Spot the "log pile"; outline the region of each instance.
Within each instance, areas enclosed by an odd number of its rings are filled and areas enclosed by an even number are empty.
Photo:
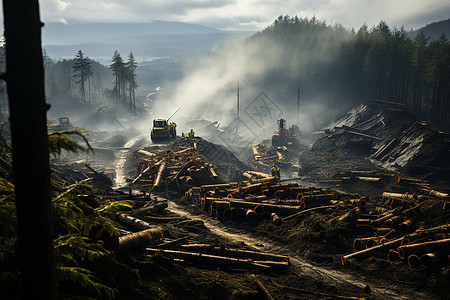
[[[360,261],[371,257],[380,258],[386,258],[391,262],[404,261],[411,267],[423,266],[428,267],[445,266],[448,262],[450,251],[450,223],[427,228],[418,225],[425,215],[432,214],[437,219],[448,220],[449,216],[446,206],[449,198],[449,194],[429,189],[414,194],[393,192],[383,192],[379,202],[367,205],[364,213],[360,211],[354,214],[352,221],[356,225],[365,226],[368,236],[356,238],[353,243],[354,252],[340,257],[343,265],[355,259]]]
[[[196,142],[193,141],[191,147],[173,147],[162,149],[155,147],[152,152],[141,149],[136,150],[132,156],[141,170],[138,176],[131,182],[130,187],[140,182],[150,184],[152,191],[163,191],[166,187],[170,187],[180,191],[189,189],[190,187],[206,183],[219,183],[220,179],[215,165],[207,162],[203,156],[198,152]]]
[[[365,183],[381,187],[391,182],[395,175],[394,174],[380,171],[368,170],[353,170],[338,170],[331,175],[331,178],[319,180],[319,183],[326,184],[331,184],[335,185],[355,183]]]
[[[267,177],[258,179],[250,179],[246,181],[211,185],[204,185],[198,188],[192,188],[185,192],[185,199],[196,207],[204,210],[212,217],[222,220],[248,221],[269,220],[278,226],[282,224],[285,219],[288,219],[302,211],[308,209],[323,207],[325,210],[333,208],[337,209],[341,206],[349,209],[365,205],[365,200],[357,195],[339,193],[335,191],[325,189],[309,187],[303,187],[295,183],[277,184],[277,177]]]
[[[406,192],[385,192],[377,197],[363,197],[357,194],[346,194],[327,189],[300,186],[296,183],[278,184],[276,178],[270,177],[242,181],[223,184],[205,185],[185,191],[185,198],[196,207],[204,210],[212,217],[220,220],[247,221],[253,222],[266,220],[278,226],[282,225],[308,212],[315,212],[332,215],[333,219],[344,224],[350,228],[358,227],[360,232],[367,232],[362,236],[354,239],[353,246],[356,252],[342,256],[342,263],[345,264],[354,259],[360,260],[375,257],[387,258],[391,261],[405,260],[412,268],[420,265],[429,266],[434,266],[447,263],[449,252],[449,225],[440,225],[426,229],[418,226],[424,214],[429,214],[431,209],[438,209],[438,218],[448,219],[449,195],[431,188],[419,190],[413,194]]]
[[[249,146],[250,160],[253,166],[258,170],[266,170],[271,167],[274,163],[280,166],[289,165],[288,153],[288,149],[284,146],[280,147],[270,147],[260,142],[261,143],[254,144]]]
[[[118,213],[117,220],[126,227],[136,232],[122,231],[126,233],[119,237],[117,247],[118,251],[122,252],[143,252],[150,257],[161,256],[165,256],[179,263],[192,263],[197,266],[201,265],[218,267],[228,269],[242,269],[255,270],[265,272],[276,272],[287,273],[289,265],[289,257],[287,256],[227,247],[222,244],[199,243],[196,234],[177,233],[174,229],[167,230],[168,222],[177,222],[173,227],[178,227],[185,218],[167,217],[157,217],[149,216],[146,212],[146,208],[160,207],[164,201],[158,201],[151,204],[127,213]],[[166,219],[166,225],[161,225],[161,219]],[[138,215],[139,218],[134,217],[129,214]]]

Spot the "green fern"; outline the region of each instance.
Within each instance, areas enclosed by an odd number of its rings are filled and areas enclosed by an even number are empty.
[[[120,268],[108,246],[115,243],[119,233],[118,225],[115,221],[115,212],[132,207],[132,201],[105,201],[101,203],[94,201],[90,204],[77,195],[89,193],[92,189],[88,179],[70,186],[56,197],[52,199],[56,237],[54,241],[56,268],[58,283],[58,291],[61,297],[67,299],[113,299],[119,291],[114,287],[120,280],[114,271]],[[17,221],[14,189],[14,185],[8,180],[10,172],[10,156],[11,148],[0,135],[0,197],[0,290],[20,291],[20,277],[19,262],[16,251],[17,245]],[[86,132],[77,129],[70,131],[57,132],[49,135],[49,145],[51,153],[58,156],[63,149],[74,152],[84,149],[74,140],[64,135],[77,135],[84,139],[88,149],[93,150],[85,136]],[[2,171],[3,166],[8,166],[7,172]],[[104,272],[107,268],[111,272]],[[7,175],[6,179],[1,177]]]
[[[61,281],[75,283],[89,291],[93,291],[95,296],[89,297],[84,295],[77,297],[72,297],[75,295],[71,295],[65,298],[97,299],[101,297],[108,299],[114,299],[117,290],[99,282],[95,275],[89,270],[85,268],[77,267],[57,266],[56,270],[57,278]]]
[[[87,147],[87,151],[94,151],[86,137],[89,132],[77,128],[73,130],[53,132],[48,135],[49,147],[49,152],[55,155],[60,155],[62,150],[66,150],[67,151],[76,153],[80,150],[86,150],[81,146],[80,146],[78,142],[73,139],[66,136],[67,135],[73,135],[81,137],[84,141]]]

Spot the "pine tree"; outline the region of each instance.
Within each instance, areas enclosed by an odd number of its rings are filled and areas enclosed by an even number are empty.
[[[86,104],[86,102],[85,81],[88,80],[90,85],[89,79],[91,75],[92,77],[92,72],[90,66],[90,62],[89,58],[84,56],[83,52],[80,50],[76,53],[75,62],[73,68],[75,74],[73,75],[76,79],[77,77],[76,84],[80,84],[83,103]]]
[[[128,57],[128,62],[126,63],[127,75],[129,94],[129,99],[130,109],[134,111],[135,112],[136,111],[135,94],[135,89],[138,87],[136,79],[136,75],[135,71],[137,67],[137,62],[136,64],[135,58],[132,52],[131,51]]]
[[[121,56],[117,49],[116,51],[115,49],[112,59],[112,63],[110,66],[110,71],[111,69],[115,78],[113,90],[115,97],[116,102],[116,106],[119,106],[120,101],[122,98],[124,84],[125,70],[125,65]]]

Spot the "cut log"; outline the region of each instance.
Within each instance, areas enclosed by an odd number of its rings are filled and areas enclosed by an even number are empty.
[[[154,185],[153,184],[153,189],[155,190],[159,190],[161,189],[162,179],[163,181],[163,176],[165,172],[167,165],[166,161],[164,160],[163,160],[160,165],[158,170]]]
[[[411,234],[389,241],[378,245],[368,249],[366,249],[342,256],[341,259],[342,264],[345,265],[349,260],[354,259],[360,260],[365,259],[369,257],[375,253],[382,251],[388,251],[391,249],[397,249],[406,240],[417,238],[421,233],[426,232],[438,232],[444,230],[450,230],[450,224],[445,224],[447,225],[443,225],[431,228],[425,230],[417,231]],[[407,247],[405,251],[410,251]]]
[[[383,146],[377,151],[373,154],[373,158],[377,159],[377,157],[382,157],[395,146],[396,146],[397,142],[397,139],[395,138],[394,137],[391,141]]]
[[[193,237],[191,236],[193,235],[189,235],[187,236],[173,240],[162,243],[155,246],[155,247],[160,249],[162,248],[166,248],[177,244],[187,240]]]
[[[350,133],[356,135],[361,136],[372,139],[377,140],[381,140],[381,138],[379,137],[374,136],[358,132],[354,130],[350,130],[344,129],[344,132]]]
[[[444,262],[445,262],[446,257],[447,259],[445,252],[434,252],[430,253],[427,253],[421,256],[420,258],[422,265],[424,265],[426,267],[434,267],[439,265]]]
[[[247,209],[245,213],[246,218],[248,221],[252,221],[256,220],[257,215],[256,215],[255,211],[251,209]]]
[[[382,197],[385,198],[396,198],[401,199],[412,200],[416,198],[418,198],[414,195],[410,194],[392,193],[388,192],[383,192]]]
[[[411,244],[403,246],[398,247],[397,251],[399,252],[401,258],[406,258],[413,254],[420,255],[431,252],[437,251],[441,251],[446,253],[450,253],[450,239],[444,239],[442,240],[432,241],[421,243]]]
[[[119,251],[130,250],[143,246],[153,241],[156,241],[162,238],[164,231],[162,227],[153,228],[141,231],[127,235],[119,237],[119,244],[118,242]]]
[[[278,180],[278,177],[272,176],[270,177],[258,179],[250,179],[249,182],[253,184],[256,183],[276,184]]]
[[[239,207],[244,208],[253,209],[257,206],[262,206],[264,209],[264,211],[273,212],[277,213],[279,215],[287,215],[295,213],[302,209],[302,206],[296,206],[278,205],[262,203],[258,203],[243,201],[241,201],[233,199],[234,200],[230,200],[230,207]]]
[[[133,229],[138,230],[142,230],[149,229],[153,227],[150,223],[147,222],[128,215],[126,214],[120,213],[118,214],[117,215],[117,221],[122,224]]]
[[[274,225],[279,226],[283,223],[283,220],[275,213],[271,213],[271,219],[274,224]]]
[[[221,256],[237,258],[248,259],[255,261],[272,261],[289,263],[289,257],[282,255],[278,255],[265,252],[260,252],[248,250],[230,249],[219,247],[215,247],[211,248],[207,248],[203,253],[215,254]]]
[[[209,170],[211,174],[211,178],[218,178],[219,176],[216,172],[213,165],[211,164],[209,164]]]
[[[409,256],[407,260],[410,267],[415,268],[419,267],[421,264],[420,257],[415,254],[413,254]]]
[[[132,185],[138,181],[142,176],[150,170],[150,166],[149,166],[141,172],[131,183],[131,185]]]
[[[246,171],[245,173],[249,174],[256,177],[257,178],[268,178],[272,176],[270,175],[262,172],[252,171]]]
[[[187,218],[185,217],[162,217],[150,216],[146,215],[145,218],[145,219],[154,223],[158,223],[159,224],[163,223],[176,222],[187,220]]]
[[[249,171],[247,171],[242,174],[242,175],[248,179],[251,179],[256,177],[254,176],[249,173],[247,172]]]
[[[378,251],[387,251],[394,248],[398,247],[404,239],[404,237],[402,237],[391,241],[369,248],[362,250],[346,255],[342,256],[341,259],[342,265],[345,265],[349,260],[354,259],[360,260],[365,259],[371,256]]]
[[[156,155],[155,154],[145,150],[139,149],[141,150],[138,150],[134,153],[138,154],[142,154],[141,155],[146,157],[147,158],[154,158]]]
[[[212,209],[219,210],[219,211],[223,211],[229,208],[230,208],[230,202],[228,201],[212,201],[210,205]]]
[[[273,268],[271,266],[261,263],[256,263],[246,259],[233,258],[220,256],[201,253],[197,253],[181,251],[149,248],[146,248],[147,251],[153,254],[165,254],[171,257],[188,261],[194,262],[199,264],[212,265],[219,267],[226,268],[235,268],[254,269],[264,271],[273,271]]]
[[[221,188],[225,188],[228,189],[233,187],[230,183],[226,183],[224,184],[219,184],[207,185],[203,185],[199,188],[202,190],[200,191],[204,193],[208,191],[217,189]]]

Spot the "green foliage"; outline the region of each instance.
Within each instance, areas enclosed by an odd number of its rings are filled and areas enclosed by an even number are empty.
[[[341,24],[329,25],[315,18],[294,18],[282,15],[276,19],[272,25],[248,39],[240,50],[248,57],[246,64],[248,68],[260,70],[246,80],[252,80],[277,97],[280,103],[291,106],[296,93],[296,87],[300,85],[302,99],[308,100],[323,99],[334,106],[349,102],[354,105],[369,98],[386,100],[405,104],[407,108],[419,114],[445,129],[450,128],[450,43],[445,35],[433,41],[423,34],[418,34],[415,41],[411,41],[406,31],[402,28],[390,28],[386,22],[382,21],[371,29],[365,24],[358,31],[345,29]]]
[[[11,174],[12,164],[12,159],[11,150],[10,146],[4,138],[2,134],[3,131],[7,124],[6,122],[2,122],[1,124],[0,122],[0,177],[10,178]]]
[[[91,189],[86,181],[81,181],[71,186],[64,192],[53,200],[54,214],[56,231],[60,234],[54,241],[57,264],[57,273],[61,275],[61,279],[74,285],[79,285],[95,296],[111,299],[117,291],[113,288],[103,283],[100,278],[104,275],[99,272],[95,272],[90,269],[90,266],[95,266],[100,260],[104,259],[108,260],[110,264],[115,264],[110,255],[110,251],[106,248],[105,244],[115,238],[118,234],[118,226],[113,217],[115,212],[121,209],[133,207],[131,201],[108,202],[96,207],[91,207],[77,195],[81,193],[85,193]]]
[[[81,130],[77,128],[73,130],[53,132],[48,135],[49,143],[49,151],[54,155],[60,155],[62,150],[66,150],[67,151],[76,153],[80,150],[84,150],[84,148],[78,144],[78,142],[66,136],[67,135],[74,135],[82,138],[88,147],[88,152],[90,149],[93,153],[93,150],[86,137],[88,133],[87,131]]]
[[[63,232],[86,235],[97,239],[106,234],[107,238],[118,234],[117,224],[113,220],[114,212],[132,207],[132,202],[128,201],[108,202],[98,207],[93,208],[79,198],[78,195],[90,188],[86,181],[81,181],[71,186],[63,193],[53,200],[55,215],[55,221],[57,225],[61,227]]]
[[[17,286],[19,282],[19,271],[17,257],[15,252],[17,245],[16,207],[15,206],[15,201],[13,191],[13,185],[5,179],[0,178],[0,290],[4,290],[6,288],[11,288],[11,286]]]
[[[93,241],[87,237],[77,234],[68,234],[60,237],[54,240],[55,253],[57,262],[56,269],[57,278],[61,284],[62,282],[81,287],[88,291],[92,291],[95,296],[101,296],[102,298],[113,299],[117,290],[100,282],[96,274],[87,268],[79,265],[85,265],[84,261],[95,263],[100,258],[109,256],[110,252],[106,250],[101,242]]]
[[[92,207],[78,195],[88,193],[92,188],[87,181],[81,181],[69,187],[52,201],[54,214],[56,236],[54,243],[58,289],[63,298],[96,299],[113,299],[117,293],[117,289],[113,286],[119,281],[115,274],[104,273],[105,265],[113,269],[117,264],[109,248],[114,242],[118,234],[118,225],[114,220],[115,212],[125,209],[129,209],[133,205],[131,201],[105,202],[100,204],[96,201],[92,201],[96,206]],[[17,244],[16,211],[14,193],[14,185],[0,177],[0,289],[9,288],[16,285],[19,291],[20,281],[16,251]]]

